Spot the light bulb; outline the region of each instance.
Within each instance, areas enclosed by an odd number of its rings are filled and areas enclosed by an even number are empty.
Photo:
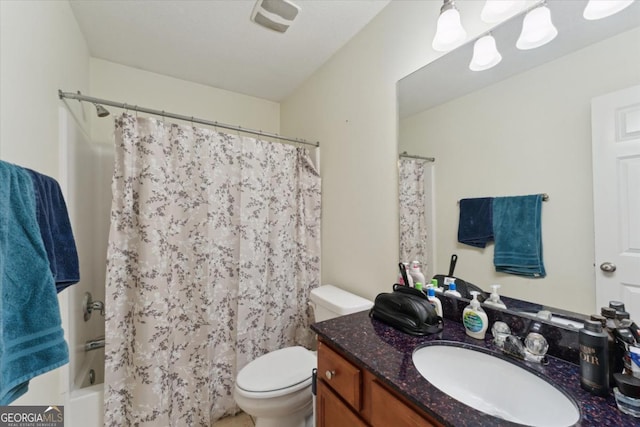
[[[502,61],[502,57],[497,49],[495,40],[493,36],[489,34],[482,37],[477,40],[474,45],[474,51],[472,59],[468,67],[473,71],[482,71],[493,67]]]
[[[496,23],[501,22],[512,15],[520,5],[524,3],[524,0],[487,0],[481,12],[481,19],[487,23]]]
[[[516,48],[523,50],[531,49],[539,47],[551,41],[557,36],[558,32],[551,20],[550,10],[544,4],[528,12],[524,18],[522,30],[516,44]]]
[[[433,50],[444,52],[451,50],[463,42],[468,35],[462,26],[459,12],[452,3],[445,0],[445,4],[438,19],[436,33],[432,44]]]
[[[583,13],[584,18],[588,20],[595,20],[604,18],[612,15],[624,9],[632,4],[634,0],[589,0],[589,1]]]

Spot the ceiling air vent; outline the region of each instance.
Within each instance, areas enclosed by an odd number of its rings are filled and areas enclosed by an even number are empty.
[[[283,33],[288,29],[300,10],[300,7],[288,0],[258,0],[255,5],[251,16],[251,20],[260,25],[273,30]]]

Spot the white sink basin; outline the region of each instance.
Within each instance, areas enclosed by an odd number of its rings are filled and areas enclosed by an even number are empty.
[[[563,427],[575,424],[580,419],[580,413],[574,401],[551,384],[532,373],[512,363],[495,356],[476,350],[453,345],[438,344],[425,346],[414,351],[412,359],[420,374],[434,386],[451,397],[482,412],[510,421],[530,426]]]

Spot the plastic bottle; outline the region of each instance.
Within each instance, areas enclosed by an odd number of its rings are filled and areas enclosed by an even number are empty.
[[[438,280],[434,278],[435,279],[431,279],[431,285],[436,293],[442,294],[444,292],[443,288],[438,286]]]
[[[609,308],[613,308],[614,309],[617,311],[625,312],[625,305],[623,302],[619,301],[611,300],[613,301],[609,301]]]
[[[403,285],[411,287],[415,286],[412,277],[409,273],[410,273],[409,263],[408,262],[404,262],[401,264],[404,264],[407,277],[407,279],[409,283],[404,283],[404,279],[402,273],[399,273],[398,280],[397,278],[397,283]]]
[[[607,320],[607,328],[614,329],[619,326],[618,325],[618,321],[617,323],[615,319],[616,314],[616,310],[614,308],[606,307],[602,307],[601,310],[601,315],[605,317]]]
[[[580,377],[581,387],[586,390],[595,395],[602,396],[608,396],[609,392],[609,371],[608,348],[608,338],[607,333],[603,331],[600,321],[586,320],[583,327],[579,332],[580,368],[581,373]]]
[[[500,287],[500,285],[496,284],[492,285],[491,286],[491,287],[493,291],[490,295],[484,302],[484,304],[494,307],[505,309],[507,308],[500,298],[499,293],[498,295],[498,290]]]
[[[604,332],[607,333],[608,339],[608,345],[609,375],[609,383],[614,384],[615,363],[616,351],[615,338],[612,330],[607,329],[607,320],[604,316],[591,314],[590,320],[600,322]]]
[[[632,375],[632,371],[629,347],[638,345],[631,331],[630,327],[632,322],[629,319],[621,320],[620,326],[614,331],[614,335],[618,349],[618,354],[622,355],[623,365],[623,373],[625,374]]]
[[[433,287],[429,286],[427,289],[427,297],[430,302],[434,305],[437,314],[442,317],[443,315],[442,304],[440,300],[440,299],[435,296],[435,290]]]
[[[601,316],[605,318],[605,323],[604,330],[614,338],[614,345],[608,348],[609,358],[610,384],[613,384],[613,374],[616,373],[622,372],[624,368],[623,360],[624,354],[621,353],[619,347],[615,343],[615,336],[614,332],[619,325],[615,319],[616,310],[614,308],[606,307],[601,307]]]
[[[473,297],[470,303],[463,311],[462,319],[467,335],[476,339],[484,339],[488,324],[488,317],[480,305],[480,303],[477,298],[479,292],[475,291],[470,291]]]
[[[455,282],[455,278],[451,277],[444,277],[443,282],[443,286],[446,291],[449,287],[451,283]]]
[[[408,271],[412,278],[414,283],[419,283],[417,282],[424,284],[425,282],[425,278],[422,272],[421,271],[421,265],[419,261],[413,261],[411,265],[411,267]]]
[[[449,289],[445,291],[444,292],[445,295],[452,295],[461,298],[461,295],[457,290],[456,286],[455,281],[453,281],[449,283]]]

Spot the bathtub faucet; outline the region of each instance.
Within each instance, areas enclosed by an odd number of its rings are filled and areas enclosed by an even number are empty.
[[[84,347],[85,351],[89,351],[94,350],[105,347],[105,337],[103,336],[95,339],[86,341],[85,345]]]
[[[106,315],[105,314],[105,306],[104,302],[100,301],[94,301],[90,292],[86,292],[83,298],[82,304],[84,316],[84,320],[87,321],[90,319],[91,315],[94,310],[99,311],[102,316]]]

